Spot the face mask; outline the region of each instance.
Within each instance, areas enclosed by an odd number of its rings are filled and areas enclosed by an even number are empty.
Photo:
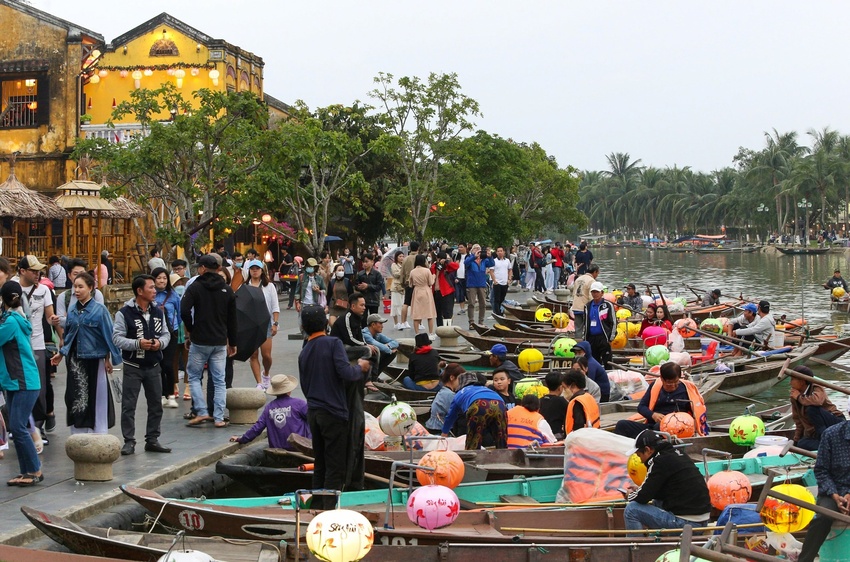
[[[345,277],[344,276],[344,271],[337,271],[336,273],[336,277],[339,278]]]
[[[312,267],[307,267],[306,270],[307,273],[310,274],[314,272],[314,268]]]
[[[242,261],[236,261],[235,260],[234,265],[238,267],[242,267],[243,263]]]

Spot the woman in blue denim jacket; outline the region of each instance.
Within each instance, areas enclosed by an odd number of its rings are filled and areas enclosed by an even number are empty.
[[[90,274],[82,273],[75,279],[73,289],[77,302],[74,308],[68,311],[63,346],[51,360],[52,365],[58,365],[64,356],[68,358],[67,365],[68,377],[65,396],[67,419],[71,434],[82,433],[108,433],[108,429],[115,424],[114,406],[107,374],[112,372],[112,365],[122,363],[121,354],[112,341],[113,324],[111,316],[105,306],[92,299],[94,280]]]
[[[167,347],[162,350],[162,359],[160,363],[162,382],[162,396],[165,402],[163,407],[177,408],[176,396],[177,392],[176,386],[177,380],[175,365],[175,359],[176,351],[183,346],[178,341],[178,333],[182,320],[180,314],[180,297],[172,286],[168,272],[163,268],[155,268],[150,275],[154,278],[156,290],[155,305],[162,309],[166,319],[171,338]]]

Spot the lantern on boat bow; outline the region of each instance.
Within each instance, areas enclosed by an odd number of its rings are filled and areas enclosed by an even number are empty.
[[[444,486],[436,485],[428,485],[416,489],[410,496],[407,503],[407,515],[411,522],[418,526],[428,530],[438,529],[450,525],[457,519],[460,507],[458,498],[454,491]]]
[[[360,560],[368,554],[373,544],[374,532],[372,525],[362,514],[351,510],[337,509],[321,512],[310,521],[306,531],[306,542],[311,553],[320,560],[327,562],[355,562]]]

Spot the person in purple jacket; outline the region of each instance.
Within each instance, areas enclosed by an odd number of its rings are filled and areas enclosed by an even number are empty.
[[[279,374],[272,377],[270,386],[266,389],[265,393],[277,397],[267,404],[255,424],[241,436],[232,436],[229,441],[244,444],[251,442],[266,429],[270,447],[294,450],[288,441],[289,435],[293,433],[311,439],[311,434],[307,418],[307,402],[303,399],[291,397],[291,393],[298,385],[298,380],[292,376]]]

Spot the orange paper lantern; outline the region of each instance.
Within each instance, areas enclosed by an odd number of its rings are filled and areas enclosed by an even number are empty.
[[[417,469],[416,473],[417,479],[421,485],[438,484],[453,489],[459,485],[463,479],[465,472],[465,466],[459,455],[453,451],[447,450],[437,450],[426,453],[418,463],[418,465],[436,468],[433,473]]]
[[[659,430],[681,438],[693,437],[695,433],[695,422],[693,417],[689,414],[685,412],[675,412],[665,415],[659,425]]]
[[[730,504],[745,503],[749,501],[752,491],[752,487],[750,482],[746,475],[738,471],[726,470],[717,473],[711,476],[707,483],[711,503],[717,510],[722,510]]]

